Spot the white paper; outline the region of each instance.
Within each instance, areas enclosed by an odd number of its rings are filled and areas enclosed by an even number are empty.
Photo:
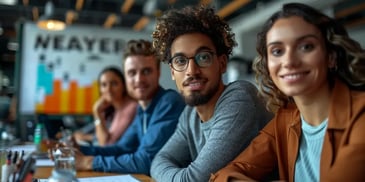
[[[33,144],[28,144],[26,145],[16,145],[9,148],[9,150],[21,152],[22,151],[26,152],[24,153],[26,154],[34,152],[36,150],[36,146]]]
[[[106,176],[94,177],[78,178],[79,182],[96,182],[105,181],[103,180],[110,182],[141,182],[135,178],[131,175],[117,175],[115,176]],[[49,180],[47,179],[38,179],[38,182],[46,182]]]
[[[53,167],[54,165],[54,161],[53,161],[50,159],[36,159],[36,161],[35,166],[38,167],[46,167],[48,166]]]
[[[18,145],[12,146],[7,150],[20,152],[24,151],[24,155],[23,158],[25,159],[32,155],[32,153],[36,150],[36,146],[33,144],[29,144],[25,145]]]

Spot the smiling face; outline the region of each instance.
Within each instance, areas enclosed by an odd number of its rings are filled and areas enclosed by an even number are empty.
[[[285,94],[292,97],[305,95],[309,96],[323,89],[327,89],[328,85],[327,78],[327,74],[328,68],[334,63],[329,58],[321,32],[314,26],[308,23],[301,18],[296,16],[294,16],[287,18],[282,18],[276,21],[266,36],[267,42],[267,51],[268,67],[270,76],[277,87]]]
[[[190,34],[185,34],[177,37],[173,42],[171,46],[171,57],[179,56],[184,56],[190,58],[188,64],[187,68],[183,71],[179,72],[171,68],[172,79],[176,81],[176,85],[188,105],[195,106],[203,105],[211,101],[213,97],[217,99],[219,96],[221,90],[223,90],[222,74],[226,71],[226,55],[216,55],[216,50],[210,38],[203,34],[197,33],[192,33]],[[213,53],[211,66],[206,67],[202,68],[197,65],[194,61],[192,57],[195,57],[195,55],[205,51],[209,51]]]
[[[120,79],[118,75],[117,75],[111,71],[107,71],[100,76],[99,83],[99,87],[102,98],[103,96],[107,101],[111,102],[119,100],[123,97],[124,88],[122,80]]]
[[[156,63],[157,59],[153,56],[133,55],[129,56],[125,59],[124,66],[124,70],[128,92],[130,96],[139,101],[150,101],[158,90],[159,85],[159,81],[160,71]]]

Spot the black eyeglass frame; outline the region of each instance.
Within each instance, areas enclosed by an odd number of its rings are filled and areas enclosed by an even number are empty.
[[[168,63],[172,69],[174,69],[176,71],[181,72],[185,71],[188,67],[189,63],[191,59],[195,61],[193,62],[201,68],[205,68],[208,67],[213,64],[214,58],[214,56],[217,54],[213,51],[209,50],[204,50],[197,53],[193,56],[191,57],[187,57],[183,55],[177,55],[169,59]],[[184,68],[180,70],[175,68],[172,63],[174,61],[172,60],[178,57],[185,58],[186,61],[187,59],[187,62],[184,67]],[[208,54],[210,57],[211,58],[209,64],[202,66],[199,63],[197,57],[202,53],[208,53]]]

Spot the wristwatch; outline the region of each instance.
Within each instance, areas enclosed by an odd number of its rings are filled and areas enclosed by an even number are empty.
[[[94,122],[95,127],[96,126],[101,124],[101,120],[100,119],[96,119]]]

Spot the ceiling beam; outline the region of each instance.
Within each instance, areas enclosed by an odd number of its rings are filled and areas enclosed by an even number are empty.
[[[121,13],[126,14],[129,12],[134,3],[134,0],[125,0],[121,8]]]
[[[84,2],[84,0],[77,0],[75,5],[75,9],[78,11],[80,11],[82,9]]]
[[[66,13],[66,23],[67,25],[71,25],[76,18],[77,18],[77,14],[73,11],[72,10],[68,10]]]
[[[29,0],[24,0],[22,1],[24,6],[28,6],[29,4]]]
[[[176,0],[167,0],[167,2],[170,6],[171,5],[176,3]]]
[[[39,11],[37,7],[33,7],[32,9],[32,13],[33,19],[34,21],[38,21],[39,17]]]
[[[212,0],[200,0],[200,4],[204,5],[208,5],[212,3]]]
[[[142,17],[141,17],[133,27],[133,30],[138,31],[140,31],[145,28],[145,27],[150,21],[149,17],[145,16],[144,16]]]
[[[361,3],[360,3],[353,6],[349,8],[348,8],[335,12],[335,17],[338,18],[344,17],[349,15],[354,14],[363,10],[365,10],[365,2]]]
[[[217,14],[222,18],[224,18],[229,15],[231,14],[246,4],[250,2],[250,0],[235,0],[229,3],[225,6],[219,10]]]
[[[109,15],[104,23],[103,27],[106,28],[110,28],[116,23],[118,18],[116,14],[113,13]]]
[[[345,23],[345,26],[348,28],[353,28],[359,26],[365,25],[365,18],[361,18],[361,19],[356,20]]]

